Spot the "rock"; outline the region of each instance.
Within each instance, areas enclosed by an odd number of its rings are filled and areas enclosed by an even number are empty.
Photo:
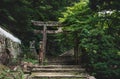
[[[86,79],[97,79],[93,76],[90,76]]]

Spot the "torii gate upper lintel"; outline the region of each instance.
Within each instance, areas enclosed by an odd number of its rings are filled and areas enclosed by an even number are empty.
[[[43,43],[42,48],[39,48],[43,50],[44,51],[39,51],[39,63],[42,64],[43,64],[43,61],[45,57],[46,51],[47,37],[47,33],[58,33],[62,31],[63,30],[53,31],[54,30],[50,31],[48,30],[47,32],[47,26],[53,27],[54,26],[60,26],[62,25],[58,22],[54,21],[46,21],[48,22],[41,21],[37,21],[31,20],[32,23],[36,26],[43,26],[43,31],[39,30],[35,30],[38,32],[43,33]]]

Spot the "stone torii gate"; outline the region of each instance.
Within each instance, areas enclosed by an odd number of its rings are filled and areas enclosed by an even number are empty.
[[[60,28],[57,29],[59,30],[47,30],[47,27],[62,26],[61,25],[59,22],[53,21],[44,22],[42,21],[32,21],[34,20],[30,21],[36,26],[40,26],[43,27],[43,30],[36,30],[33,32],[38,33],[43,33],[43,39],[41,43],[40,48],[41,50],[39,52],[39,63],[42,64],[43,64],[43,61],[45,57],[46,51],[47,37],[47,33],[57,33],[62,32],[62,29]]]

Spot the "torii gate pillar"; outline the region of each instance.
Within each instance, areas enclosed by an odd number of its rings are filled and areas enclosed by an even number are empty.
[[[44,25],[43,30],[43,53],[42,51],[43,55],[42,58],[41,56],[42,60],[40,63],[44,64],[43,63],[43,59],[45,58],[46,50],[47,39],[47,35],[46,30],[47,32],[47,27],[48,26]]]

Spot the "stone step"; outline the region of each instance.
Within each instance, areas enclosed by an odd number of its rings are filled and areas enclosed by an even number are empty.
[[[29,66],[27,70],[24,70],[24,73],[27,74],[31,73],[32,72],[85,72],[85,69],[80,67],[80,65],[44,65],[46,66],[42,65],[40,66]]]
[[[59,62],[70,61],[74,61],[74,59],[62,59],[64,58],[57,60],[59,59],[57,59],[44,61],[45,62]]]
[[[48,57],[46,62],[45,60],[44,63],[45,63],[52,64],[50,63],[55,64],[57,63],[62,64],[70,63],[74,62],[74,58],[69,56],[61,56],[57,57]]]
[[[81,68],[81,66],[79,65],[43,65],[39,66],[27,66],[30,68]]]
[[[69,62],[63,61],[65,62],[44,62],[45,64],[50,65],[60,65],[58,64],[65,65],[73,65],[73,62]],[[75,63],[74,62],[74,64],[75,64]]]
[[[70,73],[59,73],[51,72],[53,73],[48,72],[50,73],[42,72],[40,73],[34,73],[31,75],[32,79],[36,79],[47,78],[77,78],[81,79],[79,78],[83,79],[87,79],[88,75],[86,74],[81,74],[77,75]]]
[[[68,77],[62,77],[64,78],[60,77],[55,78],[57,77],[49,77],[43,78],[45,77],[41,78],[37,77],[39,78],[35,77],[34,77],[29,79],[89,79],[87,78],[75,78],[73,77],[74,78],[70,77],[66,78]]]
[[[60,56],[56,57],[47,57],[47,61],[56,61],[69,60],[74,60],[74,57],[70,56]]]
[[[46,68],[48,69],[44,68],[34,68],[30,71],[33,72],[84,72],[86,70],[84,69],[80,68],[82,69],[78,68]]]
[[[69,68],[65,67],[67,68],[32,68],[32,70],[49,70],[47,69],[54,70],[72,70],[70,69],[75,70],[86,70],[83,68]]]

